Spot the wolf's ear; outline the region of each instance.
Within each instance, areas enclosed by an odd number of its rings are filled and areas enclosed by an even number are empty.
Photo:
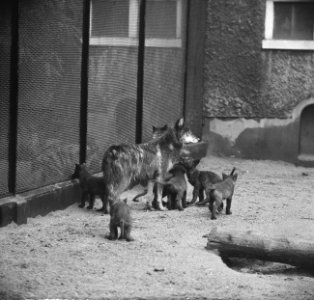
[[[193,165],[196,167],[200,162],[200,159],[195,160],[193,161]]]
[[[229,176],[227,174],[223,173],[222,174],[222,179],[224,180]]]
[[[169,129],[168,128],[168,125],[166,124],[160,129],[165,130]]]
[[[232,178],[234,182],[237,181],[238,176],[237,172],[236,174],[232,175]]]
[[[114,160],[117,156],[117,150],[116,149],[112,149],[111,151],[113,159],[114,157]]]
[[[183,117],[179,119],[178,119],[175,124],[175,129],[181,129],[184,125],[184,118]]]
[[[233,175],[236,169],[234,166],[230,174],[231,175]]]
[[[156,128],[153,124],[152,129],[152,131],[155,132],[156,130]]]

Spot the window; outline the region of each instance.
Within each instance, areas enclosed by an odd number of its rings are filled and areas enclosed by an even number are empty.
[[[90,45],[104,45],[127,46],[133,46],[138,45],[139,0],[91,0]],[[182,0],[146,0],[145,36],[145,45],[155,47],[182,47]]]
[[[280,0],[266,0],[266,7],[265,30],[265,38],[263,41],[263,48],[267,49],[279,49],[302,50],[314,50],[314,2],[309,0],[298,1]]]

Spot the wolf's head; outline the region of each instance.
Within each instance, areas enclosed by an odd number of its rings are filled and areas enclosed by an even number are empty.
[[[158,127],[152,126],[152,130],[153,134],[152,133],[152,138],[155,139],[159,137],[164,134],[167,130],[168,129],[168,125],[167,124],[161,127]]]
[[[87,167],[86,168],[86,163],[81,163],[83,164],[75,164],[75,168],[74,172],[71,177],[71,179],[81,179],[83,173],[84,174],[88,174]]]
[[[177,137],[181,143],[186,144],[192,143],[196,143],[200,141],[201,140],[192,133],[192,132],[185,124],[184,118],[181,118],[177,120],[174,127]]]
[[[231,178],[233,182],[236,182],[238,177],[238,175],[239,174],[235,173],[236,168],[234,166],[233,168],[229,175],[228,175],[224,173],[222,173],[223,180],[228,179],[226,178]]]
[[[189,157],[181,157],[179,163],[180,164],[185,168],[187,174],[191,173],[189,174],[193,173],[200,161],[201,160],[197,159],[196,160]]]

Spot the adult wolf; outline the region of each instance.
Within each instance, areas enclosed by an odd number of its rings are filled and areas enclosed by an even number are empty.
[[[190,130],[185,126],[184,119],[181,118],[176,121],[175,126],[167,128],[161,136],[146,143],[135,145],[114,145],[108,148],[104,155],[102,163],[102,169],[107,190],[108,201],[112,204],[115,200],[119,198],[120,194],[126,190],[131,188],[138,184],[148,185],[148,195],[151,197],[147,203],[148,209],[152,209],[153,189],[155,182],[163,181],[167,172],[179,159],[182,154],[187,154],[183,147],[183,141],[186,133],[190,134]],[[165,209],[162,203],[162,191],[163,187],[161,183],[156,183],[157,205],[157,209],[161,210]]]

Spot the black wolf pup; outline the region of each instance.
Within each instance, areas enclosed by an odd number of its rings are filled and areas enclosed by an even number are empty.
[[[187,207],[186,199],[187,191],[187,185],[185,177],[185,168],[180,164],[175,164],[172,169],[168,171],[169,174],[161,184],[164,185],[163,197],[167,196],[168,199],[167,206],[169,210],[173,209],[177,209],[181,211]]]
[[[85,163],[81,164],[75,164],[75,170],[71,178],[74,179],[79,179],[79,183],[81,188],[82,195],[81,196],[81,202],[79,206],[81,208],[85,207],[85,202],[89,196],[89,204],[87,209],[92,209],[94,205],[95,196],[99,196],[104,206],[99,210],[105,213],[109,213],[109,204],[106,198],[106,189],[103,177],[98,177],[91,175],[88,171]]]
[[[110,233],[107,239],[114,240],[118,238],[118,227],[120,227],[120,235],[119,240],[125,239],[127,241],[131,241],[135,240],[131,236],[132,221],[131,216],[131,211],[129,207],[126,202],[126,199],[122,201],[121,200],[117,200],[111,205],[110,214],[111,215],[109,227],[110,229]]]
[[[159,181],[163,181],[167,172],[175,162],[179,160],[179,156],[187,152],[183,147],[182,139],[184,139],[185,134],[191,132],[185,126],[183,117],[176,121],[174,127],[170,127],[159,137],[146,143],[135,145],[115,145],[108,148],[104,155],[102,163],[102,170],[104,175],[104,179],[108,194],[108,199],[111,204],[126,190],[132,188],[137,184],[148,185],[148,193],[151,199],[147,202],[148,209],[152,209],[153,191],[155,180]],[[156,183],[157,205],[157,209],[164,210],[162,202],[162,191],[163,187],[161,183]]]
[[[216,213],[218,206],[219,208],[225,199],[227,203],[226,208],[226,213],[227,215],[232,214],[231,209],[231,204],[235,186],[236,179],[237,181],[238,174],[234,174],[235,170],[235,168],[233,168],[230,174],[230,175],[223,174],[223,181],[218,183],[209,185],[206,189],[206,194],[209,199],[209,209],[211,212],[211,219],[216,219]]]
[[[199,201],[198,205],[203,205],[210,201],[206,198],[204,201],[204,192],[209,184],[214,184],[222,181],[221,177],[215,173],[210,171],[201,171],[196,168],[200,161],[201,160],[195,160],[188,158],[189,159],[184,159],[180,162],[182,163],[186,170],[187,177],[190,184],[194,187],[193,192],[193,197],[190,203],[188,204],[194,204],[197,200],[199,197]]]

